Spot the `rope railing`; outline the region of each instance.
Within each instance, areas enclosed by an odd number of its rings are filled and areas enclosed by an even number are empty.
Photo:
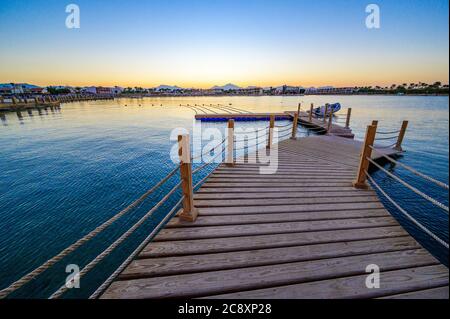
[[[392,143],[394,144],[386,145],[377,145],[376,148],[381,149],[387,149],[392,148],[398,144],[396,143]]]
[[[292,124],[294,123],[289,123],[285,125],[276,125],[273,127],[277,128],[281,128],[292,127]]]
[[[389,161],[394,164],[402,167],[414,174],[425,179],[426,180],[431,182],[439,186],[440,187],[448,190],[450,186],[429,176],[423,173],[422,173],[415,169],[398,161],[387,155],[382,152],[378,151],[375,147],[371,146],[370,147],[372,150],[388,160]]]
[[[435,240],[446,248],[449,249],[449,244],[437,236],[427,228],[424,226],[413,217],[385,192],[375,181],[366,170],[365,174],[367,178],[368,178],[372,185],[374,185],[376,189],[404,215],[418,227],[427,234]]]
[[[353,185],[355,188],[366,189],[368,188],[366,181],[367,180],[392,204],[405,216],[424,232],[448,249],[449,247],[448,243],[444,241],[433,233],[413,217],[403,208],[377,184],[373,177],[368,173],[370,164],[371,164],[383,172],[388,176],[401,184],[421,197],[444,210],[448,213],[448,207],[412,186],[384,168],[372,159],[372,152],[377,152],[390,161],[395,164],[399,164],[403,167],[415,174],[428,180],[438,184],[440,186],[448,189],[447,185],[436,180],[404,164],[399,163],[384,153],[379,151],[379,147],[374,145],[375,137],[377,133],[377,128],[378,122],[374,121],[367,129],[364,142],[361,153],[359,166],[357,175]],[[401,145],[408,124],[405,120],[402,125],[396,147],[401,150]]]
[[[398,131],[384,132],[377,131],[377,134],[382,135],[388,135],[397,134],[401,132],[401,130],[396,130]]]
[[[227,137],[223,139],[221,143],[215,146],[209,150],[204,153],[201,154],[195,157],[191,157],[191,161],[196,161],[194,160],[200,159],[207,155],[211,152],[213,151],[217,148],[221,146],[227,141],[228,137]]]
[[[448,213],[449,212],[449,208],[445,205],[427,195],[413,186],[412,186],[387,170],[370,158],[366,158],[369,162],[385,173],[390,177],[394,179],[415,193],[428,201],[444,210]]]
[[[175,204],[171,210],[160,222],[153,230],[129,256],[103,283],[88,299],[95,299],[99,297],[101,293],[103,293],[111,284],[123,271],[137,256],[149,243],[160,230],[176,213],[178,208],[184,199],[184,196],[182,196],[179,201]]]
[[[269,130],[270,127],[269,126],[265,126],[267,127],[258,128],[250,132],[251,131],[245,131],[247,130],[241,131],[237,131],[237,133],[235,129],[234,133],[236,135],[243,135],[255,133],[259,133],[260,132]]]
[[[73,252],[80,247],[92,239],[128,212],[136,207],[140,204],[174,175],[179,170],[180,166],[179,164],[177,167],[170,172],[160,181],[135,201],[89,233],[68,247],[63,250],[55,256],[45,262],[40,266],[36,268],[0,291],[0,298],[4,298],[16,291],[37,277]]]
[[[192,171],[192,174],[194,174],[200,171],[207,166],[208,166],[213,163],[214,163],[214,162],[218,157],[223,155],[223,151],[222,151],[220,152],[214,156],[215,157],[210,160],[210,161],[205,163],[201,166]]]
[[[377,138],[374,139],[376,140],[387,140],[398,139],[398,136],[393,136],[391,137]]]
[[[112,244],[89,263],[80,271],[79,276],[80,279],[85,275],[97,265],[106,257],[112,253],[115,249],[133,234],[135,230],[139,228],[144,222],[148,220],[159,207],[166,202],[169,198],[182,184],[182,182],[179,182],[148,212],[144,216],[122,235],[116,240]],[[55,299],[60,297],[69,289],[65,283],[55,292],[50,296],[50,299]]]

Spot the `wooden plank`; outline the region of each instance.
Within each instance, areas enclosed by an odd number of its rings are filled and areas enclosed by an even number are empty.
[[[433,265],[438,262],[422,249],[400,251],[345,257],[332,258],[328,259],[263,266],[245,268],[245,272],[240,269],[236,269],[163,277],[128,280],[114,282],[101,298],[179,298],[188,297],[192,298],[224,293],[228,293],[245,290],[252,290],[299,283],[306,281],[315,281],[364,274],[368,264],[378,264],[382,272],[401,268]]]
[[[198,195],[206,193],[219,193],[223,194],[232,193],[256,194],[273,193],[287,193],[285,194],[294,193],[303,194],[307,194],[313,192],[327,193],[330,192],[352,192],[357,191],[361,192],[361,190],[356,190],[352,187],[348,186],[347,187],[343,186],[333,186],[329,187],[301,187],[283,188],[267,187],[261,188],[245,187],[235,187],[219,188],[209,187],[205,188],[201,187],[196,194]]]
[[[448,284],[448,270],[442,265],[427,266],[382,272],[380,287],[379,289],[367,289],[365,283],[367,275],[354,276],[314,282],[249,291],[227,294],[211,296],[211,298],[226,299],[298,299],[352,298],[376,298],[382,296],[443,285]],[[431,296],[444,299],[448,299],[448,287],[447,292],[440,290],[432,292]],[[424,293],[420,296],[430,296],[430,294]]]
[[[222,226],[203,227],[201,231],[196,227],[173,229],[164,229],[155,237],[154,241],[186,240],[212,238],[220,238],[240,236],[262,235],[266,234],[287,233],[340,229],[365,228],[373,227],[390,226],[396,225],[397,222],[391,217],[378,217],[380,218],[362,219],[328,220],[324,221],[291,222],[287,223],[272,223],[244,225]]]
[[[253,207],[262,206],[291,205],[318,204],[326,202],[337,203],[357,203],[378,202],[378,196],[354,196],[352,197],[330,197],[324,201],[324,198],[314,198],[306,197],[288,198],[260,199],[256,201],[252,199],[227,199],[223,200],[219,199],[215,200],[210,199],[206,200],[196,200],[194,205],[198,208],[207,207],[222,207],[249,206]]]
[[[193,198],[197,200],[216,199],[252,199],[289,198],[318,198],[351,197],[361,195],[375,194],[375,192],[371,193],[364,191],[357,190],[341,191],[333,191],[311,192],[275,192],[265,192],[255,193],[243,192],[246,190],[242,188],[242,192],[237,192],[233,193],[227,192],[228,193],[223,193],[219,191],[215,193],[211,192],[205,193],[207,192],[196,193]]]
[[[336,242],[397,237],[409,235],[399,225],[391,226],[343,230],[319,231],[313,232],[250,236],[243,236],[224,239],[220,238],[192,240],[188,242],[180,241],[158,242],[154,242],[146,246],[140,254],[141,258],[176,256],[194,254],[202,254],[256,249],[271,248],[288,246]]]
[[[166,228],[185,227],[219,226],[228,225],[251,224],[262,223],[293,222],[298,221],[319,220],[342,219],[379,217],[390,217],[389,213],[383,209],[373,209],[371,210],[365,210],[333,211],[328,211],[309,213],[295,213],[297,212],[289,213],[255,214],[245,215],[230,215],[208,216],[202,216],[198,217],[195,223],[187,222],[177,218],[175,218],[166,225]]]
[[[409,292],[400,294],[392,295],[380,298],[381,299],[449,299],[449,285],[445,285],[447,286],[428,289]],[[430,280],[430,281],[434,281],[435,280],[434,275]]]
[[[366,254],[415,249],[421,248],[419,244],[409,237],[395,237],[375,240],[333,243],[265,249],[260,250],[240,251],[238,255],[234,252],[185,256],[177,257],[155,258],[140,259],[133,261],[121,275],[120,279],[146,278],[160,276],[177,275],[187,273],[191,273],[209,271],[213,271],[245,267],[269,265],[320,259],[342,257],[354,255]]]
[[[273,182],[271,185],[267,183],[257,182],[226,182],[220,183],[218,182],[212,183],[208,181],[202,185],[203,188],[210,187],[243,187],[265,187],[269,186],[274,187],[282,187],[286,188],[297,187],[309,187],[307,186],[316,187],[339,187],[343,186],[346,187],[351,186],[351,182],[347,181],[341,182],[317,182],[319,181],[309,182],[305,181],[305,182]]]
[[[350,203],[322,204],[288,205],[268,206],[246,207],[221,207],[199,208],[200,215],[206,216],[207,215],[211,215],[252,214],[278,213],[289,212],[316,212],[334,210],[338,211],[343,210],[375,209],[384,208],[384,206],[379,202],[365,202],[363,203]]]

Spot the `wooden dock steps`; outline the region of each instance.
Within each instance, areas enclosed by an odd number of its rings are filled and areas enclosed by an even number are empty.
[[[332,136],[320,136],[284,141],[278,145],[279,156],[278,161],[279,169],[275,175],[259,175],[261,164],[253,163],[236,164],[232,168],[221,164],[193,197],[200,216],[193,224],[175,217],[166,226],[139,254],[103,294],[102,298],[360,298],[448,298],[448,268],[442,265],[403,229],[384,207],[374,191],[352,188],[352,182],[357,172],[360,145],[346,139]],[[379,290],[366,288],[366,266],[376,264],[381,269]],[[396,150],[384,150],[392,155]]]

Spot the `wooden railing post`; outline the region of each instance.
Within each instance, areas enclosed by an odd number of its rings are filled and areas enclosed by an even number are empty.
[[[350,122],[351,118],[352,108],[348,108],[346,120],[346,126],[344,127],[349,128],[350,126]]]
[[[405,134],[409,123],[409,121],[403,121],[402,125],[397,141],[395,148],[396,150],[401,151],[402,151],[402,145]]]
[[[367,158],[371,158],[372,152],[372,147],[374,143],[377,127],[373,125],[367,126],[366,134],[363,146],[361,151],[360,158],[360,162],[358,170],[356,179],[353,183],[353,187],[360,189],[367,189],[368,187],[366,180],[367,179],[366,174],[368,170],[370,163]]]
[[[330,112],[328,122],[327,130],[327,134],[329,134],[332,127],[333,117],[333,109],[331,109]]]
[[[268,139],[267,149],[271,149],[272,147],[273,142],[273,138],[275,123],[275,116],[273,115],[270,116],[270,121]]]
[[[327,123],[326,122],[327,115],[329,106],[328,102],[325,106],[323,118],[323,123]]]
[[[179,135],[178,138],[179,149],[180,165],[180,173],[182,181],[182,191],[184,196],[182,212],[180,213],[179,218],[186,221],[193,222],[195,221],[198,215],[198,212],[194,205],[193,196],[192,171],[191,157],[189,135]]]
[[[311,102],[309,117],[309,121],[311,124],[312,120],[313,112],[314,108],[314,104],[312,103]]]
[[[297,136],[298,125],[298,121],[300,112],[298,112],[294,114],[294,116],[292,128],[292,134],[291,139],[295,140],[297,139],[296,134]]]
[[[227,154],[227,158],[226,165],[229,166],[233,166],[234,164],[234,128],[235,126],[234,119],[230,119],[228,122],[228,135]]]

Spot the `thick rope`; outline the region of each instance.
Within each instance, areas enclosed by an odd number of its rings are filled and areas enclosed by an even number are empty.
[[[141,197],[118,213],[117,214],[71,245],[52,258],[48,260],[43,264],[34,270],[25,275],[6,288],[2,289],[0,292],[0,298],[4,298],[24,285],[34,279],[42,273],[60,261],[81,246],[93,238],[129,211],[137,206],[141,203],[151,194],[162,185],[179,170],[179,164],[175,169],[170,172],[167,176],[145,193]]]
[[[209,153],[214,150],[220,146],[222,146],[228,138],[229,137],[227,137],[223,139],[221,143],[212,148],[208,151],[206,151],[206,152],[195,157],[191,157],[191,161],[203,158],[203,156],[208,155],[208,153]]]
[[[377,138],[374,139],[378,141],[379,140],[387,140],[398,139],[398,136],[393,136],[391,137]]]
[[[254,133],[257,133],[268,130],[269,128],[269,126],[265,127],[259,128],[253,131],[249,132],[246,131],[234,132],[235,135],[242,135]]]
[[[397,143],[393,143],[393,144],[385,146],[377,146],[379,145],[375,146],[375,147],[379,149],[386,149],[391,148],[397,145]]]
[[[289,123],[285,125],[275,125],[275,128],[282,128],[291,127],[293,123]]]
[[[182,185],[182,180],[172,188],[157,204],[136,223],[127,231],[115,241],[105,250],[94,259],[81,270],[79,274],[80,279],[91,270],[106,257],[111,253],[122,243],[132,235],[136,229],[140,227],[162,204],[166,202],[169,197]],[[57,291],[51,295],[49,299],[55,299],[61,297],[66,291],[70,289],[64,283]]]
[[[377,149],[372,146],[369,146],[373,149],[372,150],[379,154],[394,164],[402,167],[416,175],[425,179],[439,186],[448,190],[450,186],[446,184],[420,172],[409,166],[397,161],[391,157],[381,152],[377,151]]]
[[[449,208],[445,205],[425,194],[416,188],[405,182],[397,176],[393,174],[385,169],[380,165],[373,160],[367,157],[366,159],[389,176],[399,182],[406,187],[418,195],[444,210],[448,213],[449,212]]]
[[[397,134],[401,132],[399,129],[398,131],[386,132],[377,131],[376,134],[386,135]]]
[[[210,162],[207,162],[201,166],[192,171],[192,174],[195,174],[207,166],[215,162],[213,161],[218,158],[218,157],[223,155],[225,153],[222,151],[220,152],[213,158],[212,158]]]
[[[449,244],[444,241],[429,230],[409,214],[400,206],[384,191],[381,188],[368,173],[369,172],[365,172],[365,173],[369,180],[386,198],[402,213],[417,226],[427,234],[438,242],[442,245],[448,249],[449,249]]]
[[[96,299],[117,277],[135,258],[149,243],[160,230],[163,225],[170,219],[172,218],[178,207],[184,199],[184,195],[176,204],[171,210],[161,221],[154,229],[144,240],[133,252],[106,280],[88,299]]]

